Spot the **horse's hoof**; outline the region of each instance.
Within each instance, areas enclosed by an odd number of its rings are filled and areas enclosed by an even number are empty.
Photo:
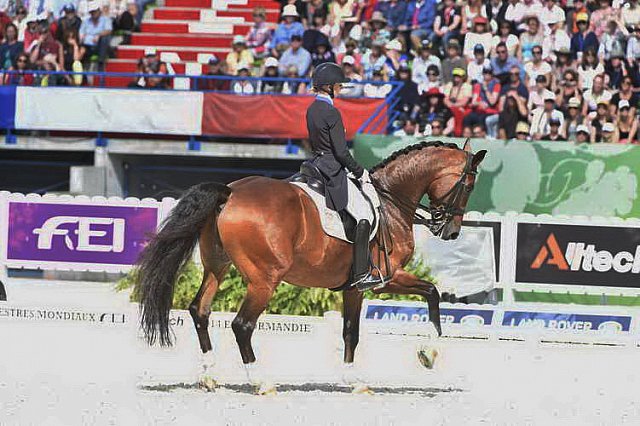
[[[431,370],[434,366],[435,361],[438,355],[438,351],[433,348],[423,347],[418,350],[417,354],[420,362],[424,367]]]
[[[201,388],[209,392],[214,392],[217,386],[217,383],[212,377],[208,376],[205,376],[200,379],[199,385],[200,387]]]
[[[257,390],[257,395],[265,396],[272,395],[276,395],[277,393],[277,389],[274,383],[262,383]]]
[[[363,384],[357,384],[359,385],[354,385],[352,390],[352,394],[365,395],[374,395],[374,393],[367,385]]]

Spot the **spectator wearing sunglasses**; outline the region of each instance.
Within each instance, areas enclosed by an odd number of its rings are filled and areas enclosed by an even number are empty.
[[[427,92],[433,88],[438,89],[438,90],[442,89],[442,83],[439,70],[435,65],[430,65],[426,72],[427,76],[427,80],[421,82],[418,86],[418,94],[422,95]]]
[[[264,7],[261,6],[254,8],[252,15],[254,22],[254,24],[245,37],[247,46],[255,58],[262,58],[268,55],[268,47],[271,36],[271,32],[266,22],[266,11]]]
[[[10,70],[15,72],[5,74],[4,79],[4,85],[28,86],[32,86],[34,82],[34,77],[31,71],[31,65],[29,61],[29,56],[24,52],[17,55],[15,66],[11,67]]]
[[[589,29],[589,17],[587,13],[578,13],[576,16],[576,20],[578,31],[572,36],[570,48],[573,59],[581,60],[584,53],[588,48],[597,51],[599,47],[599,42],[594,32]]]
[[[491,65],[495,76],[500,80],[503,85],[509,81],[510,77],[510,71],[514,68],[520,69],[520,63],[516,58],[508,55],[508,50],[505,43],[500,43],[496,48],[496,56],[491,61]]]
[[[622,80],[620,85],[620,89],[611,97],[610,111],[612,115],[617,114],[618,106],[623,100],[628,102],[630,110],[630,115],[635,116],[640,101],[640,97],[637,92],[634,92],[633,87],[633,82],[630,76],[625,76]]]
[[[56,39],[61,42],[65,42],[65,34],[74,31],[79,33],[82,22],[81,18],[77,15],[75,7],[73,3],[68,3],[62,8],[63,16],[57,21],[56,35]]]
[[[542,60],[542,53],[543,51],[541,46],[536,46],[532,49],[533,59],[524,65],[524,69],[528,88],[531,89],[535,87],[538,81],[537,78],[542,75],[545,79],[545,83],[549,83],[551,80],[551,76],[552,70],[551,65],[547,62]]]
[[[420,49],[418,51],[418,56],[415,57],[412,66],[412,80],[419,85],[428,83],[429,80],[427,72],[433,65],[440,76],[441,62],[439,58],[431,52],[432,44],[428,40],[424,40],[421,45]]]

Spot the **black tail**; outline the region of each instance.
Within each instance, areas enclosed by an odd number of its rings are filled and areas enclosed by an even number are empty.
[[[170,346],[172,342],[169,326],[169,315],[173,299],[174,285],[181,270],[191,257],[201,230],[212,214],[217,214],[218,207],[227,200],[232,190],[228,186],[217,183],[204,183],[192,187],[186,192],[163,223],[159,232],[149,243],[142,253],[138,262],[136,293],[141,305],[141,325],[148,343],[152,345],[157,341],[163,346]]]

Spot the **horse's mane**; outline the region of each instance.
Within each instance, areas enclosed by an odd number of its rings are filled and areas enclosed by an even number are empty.
[[[425,148],[434,147],[442,147],[459,150],[460,149],[456,144],[452,143],[447,143],[440,141],[423,141],[418,143],[411,145],[394,152],[390,156],[383,160],[379,163],[371,168],[370,171],[372,173],[378,170],[382,169],[390,163],[394,161],[399,157],[412,152],[421,150]]]

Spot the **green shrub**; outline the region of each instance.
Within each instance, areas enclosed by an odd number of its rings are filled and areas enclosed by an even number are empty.
[[[305,288],[283,283],[276,290],[267,309],[267,313],[294,315],[305,315],[320,316],[327,311],[340,311],[342,307],[342,297],[341,292],[333,292],[326,289],[316,288]],[[222,283],[213,301],[212,306],[212,311],[237,311],[246,293],[246,289],[241,276],[235,267],[231,267],[229,272]],[[203,272],[194,262],[189,262],[182,271],[175,286],[173,305],[174,309],[187,309],[201,285]],[[435,282],[430,273],[430,268],[421,260],[413,259],[405,269],[420,278]],[[394,300],[413,300],[422,301],[423,297],[411,295],[395,295],[385,294],[377,295],[367,291],[364,296],[369,299]],[[135,285],[137,273],[135,269],[117,283],[116,289],[120,291],[130,288]],[[135,292],[132,292],[131,300],[135,302]]]

